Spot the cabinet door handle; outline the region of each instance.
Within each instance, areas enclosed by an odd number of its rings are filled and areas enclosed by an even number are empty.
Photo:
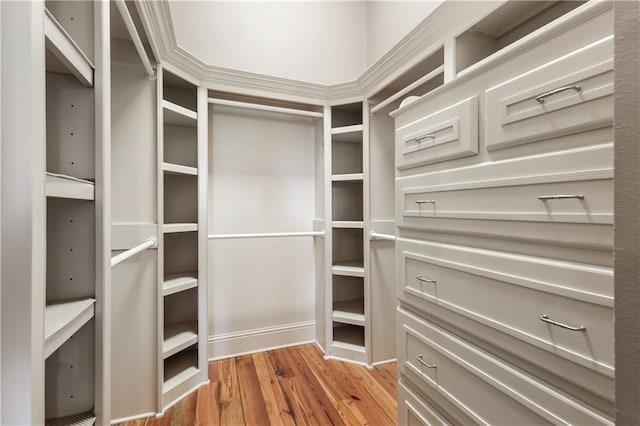
[[[416,278],[417,280],[428,283],[436,283],[436,280],[424,278],[422,275],[417,275]]]
[[[576,327],[561,323],[557,321],[550,319],[546,314],[542,316],[539,319],[546,323],[563,328],[568,330],[575,331],[583,331],[587,330],[585,326],[578,326]]]
[[[574,90],[577,92],[581,92],[582,89],[581,86],[576,85],[572,85],[570,86],[565,86],[550,90],[539,95],[535,98],[538,102],[542,104],[545,100],[546,98],[564,91],[570,90]]]
[[[428,368],[435,368],[437,367],[434,363],[433,365],[426,363],[423,359],[423,354],[420,354],[416,356],[416,360],[423,365]]]
[[[584,200],[584,195],[580,194],[559,194],[557,195],[546,195],[538,196],[538,199],[544,201],[550,200],[567,199],[575,199]]]
[[[413,202],[420,205],[423,204],[435,204],[435,200],[417,200]]]
[[[415,138],[415,142],[420,143],[424,140],[427,139],[431,139],[435,140],[435,135],[433,134],[428,134],[426,135],[425,135]]]

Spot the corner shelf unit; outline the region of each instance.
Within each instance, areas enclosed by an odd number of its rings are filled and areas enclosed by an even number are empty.
[[[97,106],[103,102],[102,92],[94,89],[94,84],[102,89],[102,82],[94,78],[94,58],[102,54],[98,38],[106,17],[104,5],[89,0],[70,2],[45,1],[44,14],[46,113],[45,176],[46,220],[46,270],[44,322],[44,409],[45,425],[59,425],[104,423],[110,421],[108,409],[101,402],[108,389],[95,386],[104,382],[103,371],[96,366],[103,364],[102,356],[108,343],[101,327],[104,322],[102,301],[104,254],[98,235],[103,232],[103,195],[97,196],[96,181],[101,185],[99,170],[103,169],[101,151],[103,140],[97,129],[104,125],[102,116],[96,113]],[[100,198],[100,205],[94,202]]]
[[[205,90],[160,66],[158,72],[158,220],[162,232],[158,242],[158,384],[158,410],[162,412],[185,394],[208,382],[207,331],[206,246],[207,242],[206,215],[207,121],[208,107]]]
[[[367,311],[367,303],[365,253],[368,242],[365,238],[366,219],[365,204],[365,125],[362,101],[350,104],[340,105],[330,107],[330,128],[325,124],[327,131],[325,143],[325,169],[327,178],[325,204],[325,218],[330,230],[326,251],[329,267],[326,286],[327,296],[327,325],[326,352],[328,356],[366,364],[370,363],[366,345]]]

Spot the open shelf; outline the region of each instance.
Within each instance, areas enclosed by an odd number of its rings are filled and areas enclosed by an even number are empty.
[[[93,182],[73,177],[60,174],[48,173],[47,171],[46,176],[45,193],[47,197],[66,198],[71,199],[94,200],[95,196],[95,186]]]
[[[334,221],[332,222],[332,226],[333,228],[354,229],[363,229],[364,227],[364,222],[362,221]]]
[[[356,325],[346,324],[338,322],[333,322],[333,345],[346,349],[354,351],[363,352],[365,344],[364,333],[364,327]]]
[[[198,172],[197,168],[193,167],[170,163],[164,162],[162,166],[164,173],[170,175],[188,175],[197,176]]]
[[[356,259],[352,260],[334,261],[332,268],[332,272],[334,275],[338,275],[354,277],[364,277],[364,263],[362,259]]]
[[[164,360],[164,374],[163,393],[169,392],[175,387],[191,378],[200,372],[197,366],[197,351],[189,349],[180,352]]]
[[[585,3],[585,1],[543,1],[530,0],[507,2],[501,6],[456,38],[456,72],[459,73],[466,69],[519,40],[547,24],[566,14]]]
[[[168,125],[184,127],[196,127],[197,123],[197,113],[184,107],[166,100],[162,100],[163,114],[163,121],[165,125]]]
[[[162,227],[164,234],[171,233],[194,232],[198,230],[198,223],[172,223],[170,224],[164,224]]]
[[[93,87],[93,74],[94,66],[77,44],[45,7],[45,21],[44,25],[45,41],[47,49],[51,55],[47,55],[46,66],[47,71],[74,75],[84,86]]]
[[[339,142],[354,143],[361,144],[363,139],[363,124],[355,125],[336,128],[332,129],[332,140],[335,142]]]
[[[363,221],[363,181],[338,181],[332,183],[332,217],[333,221]]]
[[[198,275],[197,271],[187,271],[189,272],[166,273],[165,274],[163,285],[163,296],[166,296],[197,287],[198,283]]]
[[[92,410],[81,413],[62,417],[46,419],[45,422],[45,426],[94,426],[96,418]]]
[[[331,109],[331,128],[340,131],[338,129],[342,128],[346,129],[353,126],[362,125],[363,123],[362,108],[362,102],[355,102],[355,103],[332,106]]]
[[[332,315],[333,321],[353,325],[364,326],[365,322],[364,307],[364,298],[359,298],[350,300],[338,301],[333,301],[333,313]]]
[[[95,299],[91,298],[77,300],[59,301],[47,304],[45,310],[45,321],[44,344],[45,360],[54,352],[85,324],[94,317],[94,311]]]
[[[336,174],[332,175],[332,181],[335,182],[354,182],[363,181],[363,173],[349,173],[345,174]]]
[[[172,324],[165,324],[164,329],[163,356],[165,359],[172,356],[181,351],[197,343],[198,339],[197,330],[197,321],[186,321]]]

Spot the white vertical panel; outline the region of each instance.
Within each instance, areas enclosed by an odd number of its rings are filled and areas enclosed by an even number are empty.
[[[324,226],[325,234],[324,243],[325,297],[324,309],[325,333],[324,339],[325,345],[325,353],[329,355],[331,344],[333,340],[332,313],[333,308],[332,299],[333,277],[332,272],[333,254],[332,215],[332,135],[331,131],[332,123],[332,110],[330,106],[325,106],[324,109],[324,208]]]
[[[197,208],[198,234],[198,297],[198,364],[202,377],[202,381],[208,381],[208,319],[208,245],[208,211],[207,207],[208,201],[208,119],[208,93],[206,89],[199,86],[197,90],[198,134],[198,145],[197,149],[198,167],[198,204]]]

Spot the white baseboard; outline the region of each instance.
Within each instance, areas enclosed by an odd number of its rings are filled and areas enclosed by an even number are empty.
[[[132,416],[111,420],[110,424],[113,425],[138,420],[144,418],[151,417],[155,417],[157,413],[155,412],[151,412],[147,413],[144,413]]]
[[[210,336],[208,340],[208,348],[209,360],[212,361],[237,356],[303,344],[315,342],[315,321],[304,322],[268,327]]]

